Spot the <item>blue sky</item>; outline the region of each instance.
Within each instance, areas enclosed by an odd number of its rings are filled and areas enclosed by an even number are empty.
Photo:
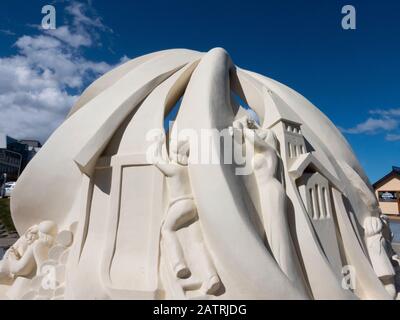
[[[37,138],[44,140],[61,122],[74,100],[92,80],[126,59],[162,49],[182,47],[205,51],[217,46],[225,47],[237,65],[271,77],[297,90],[323,111],[345,134],[370,178],[373,182],[388,172],[392,165],[400,165],[400,94],[399,85],[400,63],[400,1],[337,1],[333,0],[239,1],[182,1],[178,0],[160,1],[95,0],[89,1],[49,1],[3,0],[0,15],[0,130],[20,138]],[[42,18],[41,9],[44,4],[54,4],[57,10],[57,31],[45,32],[38,27]],[[341,8],[347,4],[354,5],[357,13],[357,30],[343,30],[341,26]]]

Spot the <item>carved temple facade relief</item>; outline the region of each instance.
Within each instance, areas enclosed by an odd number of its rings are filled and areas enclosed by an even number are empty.
[[[283,128],[282,128],[285,132],[287,147],[287,157],[290,159],[294,159],[298,157],[303,154],[307,153],[305,142],[305,140],[301,132],[301,124],[297,123],[286,122],[281,124]]]
[[[338,237],[339,230],[335,218],[335,211],[331,192],[332,184],[325,176],[318,171],[318,168],[323,168],[319,161],[315,158],[309,147],[307,147],[305,139],[302,133],[301,124],[290,119],[279,118],[271,127],[279,138],[279,143],[283,160],[284,166],[289,173],[286,185],[296,194],[300,196],[303,211],[311,225],[311,229],[317,239],[324,257],[326,258],[335,276],[340,281],[342,274],[342,270],[345,264],[341,241]],[[327,170],[323,170],[325,175],[334,179]],[[338,185],[337,180],[335,184]]]
[[[315,264],[320,259],[329,280],[339,293],[351,300],[353,292],[351,288],[346,293],[342,286],[343,272],[348,264],[336,215],[338,210],[343,215],[347,215],[342,200],[344,196],[341,184],[336,175],[329,167],[322,164],[321,152],[316,152],[314,147],[304,138],[301,121],[297,117],[287,112],[286,104],[275,98],[275,93],[269,91],[269,98],[265,100],[272,118],[267,122],[270,129],[274,131],[279,141],[280,151],[284,168],[286,192],[289,200],[294,205],[294,212],[287,211],[292,215],[292,221],[296,221],[297,229],[292,229],[297,241],[297,252],[304,267],[308,280],[313,288],[313,282],[318,282],[318,276],[315,275],[316,269],[310,259],[314,259]],[[311,291],[315,298],[329,298],[324,289],[315,288]],[[310,245],[304,244],[314,238],[315,243],[313,256],[309,256]],[[335,204],[333,193],[337,194],[336,201],[340,202],[339,206]]]
[[[307,211],[311,219],[318,221],[318,220],[331,219],[332,217],[332,211],[331,194],[330,190],[329,181],[320,174],[316,172],[317,173],[310,173],[304,174],[299,182],[300,187],[299,188],[303,198],[306,205]]]
[[[313,173],[306,173],[297,181],[300,194],[310,220],[317,236],[321,244],[322,249],[334,270],[339,277],[345,264],[341,257],[340,247],[341,247],[337,234],[338,234],[338,227],[335,221],[334,211],[335,212],[332,201],[331,186],[328,180],[318,172]]]

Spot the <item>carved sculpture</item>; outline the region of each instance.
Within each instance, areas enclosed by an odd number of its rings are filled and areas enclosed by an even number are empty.
[[[6,284],[12,282],[13,278],[14,278],[13,274],[19,275],[21,273],[17,270],[16,265],[22,262],[21,258],[25,253],[30,245],[32,245],[34,241],[38,239],[38,229],[37,224],[27,230],[23,236],[12,246],[8,249],[4,255],[3,259],[0,263],[0,278],[1,283]],[[34,265],[33,261],[29,261],[30,263],[25,262],[23,268],[19,269],[28,269],[28,274],[32,272]],[[31,259],[33,257],[32,248],[29,255]],[[28,257],[28,253],[25,257],[25,261]]]
[[[378,217],[380,213],[366,175],[340,131],[314,106],[297,92],[271,79],[235,66],[227,52],[219,47],[205,53],[181,49],[161,51],[140,57],[124,64],[95,81],[80,97],[65,120],[26,168],[16,184],[11,201],[12,218],[21,238],[7,253],[0,265],[0,298],[7,299],[393,299],[397,292],[394,283],[396,257],[390,249],[390,240]],[[154,130],[164,133],[155,143],[148,136]],[[232,157],[245,149],[247,154],[243,163]],[[219,161],[204,162],[208,151]],[[164,124],[166,119],[176,120],[168,131]],[[245,117],[249,110],[258,123]],[[147,153],[155,147],[156,154],[149,158]],[[36,191],[36,185],[45,186],[41,192]],[[239,170],[252,165],[255,170]],[[182,139],[189,131],[191,139]]]
[[[44,221],[39,224],[30,227],[5,254],[0,264],[0,284],[7,285],[11,287],[8,294],[8,298],[21,299],[50,299],[54,297],[60,297],[63,291],[62,286],[64,275],[64,271],[67,258],[66,249],[72,245],[72,232],[65,230],[57,233],[57,227],[55,223],[51,221]]]
[[[162,156],[162,147],[164,142],[160,138],[157,150],[154,165],[165,175],[170,198],[167,211],[162,226],[162,239],[164,242],[170,266],[176,277],[184,279],[191,277],[191,272],[185,260],[183,251],[175,232],[198,219],[197,210],[191,190],[187,167],[188,163],[189,149],[189,141],[172,141],[170,144],[170,158]],[[206,249],[202,239],[198,237],[197,247],[200,258],[204,264],[204,269],[206,276],[203,287],[206,294],[213,294],[217,292],[220,287],[220,280]]]
[[[45,221],[37,225],[33,226],[27,230],[27,231],[5,254],[4,258],[1,262],[0,271],[1,278],[13,278],[21,276],[30,276],[36,269],[39,274],[40,269],[48,254],[48,251],[54,241],[54,237],[57,232],[56,225],[50,221]]]
[[[386,239],[382,236],[383,224],[380,218],[374,217],[367,217],[364,222],[364,226],[368,251],[371,261],[373,267],[377,275],[384,285],[386,289],[393,298],[397,296],[395,285],[395,272],[391,262],[389,256],[388,257],[389,249]]]
[[[388,219],[388,217],[384,215],[381,215],[381,219],[383,227],[382,229],[382,233],[383,237],[385,240],[385,247],[388,257],[389,257],[395,272],[394,282],[395,284],[396,295],[396,299],[399,300],[400,296],[399,297],[400,287],[400,258],[397,252],[393,249],[392,244],[393,236]]]
[[[290,232],[287,214],[287,196],[281,181],[283,175],[278,148],[278,142],[275,133],[271,130],[261,127],[246,116],[244,118],[237,120],[233,123],[233,128],[242,130],[246,143],[251,145],[251,147],[247,146],[246,150],[255,150],[253,158],[251,159],[258,187],[264,228],[266,234],[268,246],[271,250],[274,257],[282,270],[289,278],[301,281],[301,270],[292,240]]]

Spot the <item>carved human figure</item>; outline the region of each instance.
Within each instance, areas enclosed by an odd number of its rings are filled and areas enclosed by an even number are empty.
[[[399,298],[400,282],[400,258],[396,251],[393,249],[392,244],[393,238],[393,234],[390,227],[390,223],[388,217],[385,215],[380,215],[383,227],[382,229],[382,233],[383,237],[385,240],[385,248],[388,256],[391,262],[395,272],[395,279],[394,279],[397,296],[397,300]]]
[[[8,283],[19,276],[27,277],[32,275],[36,271],[38,273],[43,262],[47,259],[48,251],[53,243],[57,230],[55,223],[49,221],[45,221],[37,225],[35,225],[28,229],[24,234],[5,254],[0,264],[0,283]]]
[[[388,222],[384,219],[379,218],[382,214],[376,197],[374,193],[354,169],[344,162],[339,162],[339,164],[355,189],[362,204],[367,216],[364,220],[364,234],[368,252],[374,270],[388,292],[392,297],[396,297],[397,291],[395,281],[399,276],[396,272],[399,268],[399,259],[391,244],[392,238],[392,234]]]
[[[282,176],[280,161],[280,157],[277,148],[277,139],[273,131],[258,126],[257,123],[245,117],[237,120],[233,124],[233,128],[242,130],[245,138],[245,143],[253,145],[254,153],[252,163],[258,188],[264,228],[268,244],[275,259],[284,273],[292,280],[297,279],[301,279],[302,275],[290,233],[287,214],[287,198],[285,190],[280,180]],[[246,147],[246,150],[252,150],[252,148]]]
[[[376,274],[383,284],[390,295],[394,298],[396,297],[395,278],[395,271],[393,267],[392,263],[389,257],[387,242],[382,233],[383,229],[383,224],[381,219],[377,217],[367,217],[364,221],[364,229],[368,253],[374,270]]]
[[[382,227],[382,235],[385,240],[385,245],[386,251],[393,264],[399,265],[399,261],[400,259],[395,251],[392,246],[393,236],[393,234],[391,230],[389,220],[387,216],[381,214],[380,219],[381,217]]]
[[[34,225],[27,230],[6,252],[3,257],[3,258],[0,262],[0,283],[4,284],[13,281],[13,276],[10,270],[10,264],[12,264],[12,261],[21,261],[21,258],[27,250],[32,243],[38,239],[38,226]],[[29,269],[29,266],[25,266]]]
[[[161,151],[164,143],[163,139],[159,139],[154,164],[165,176],[169,193],[169,205],[163,222],[161,231],[162,237],[168,257],[170,267],[177,278],[185,279],[191,277],[191,272],[186,262],[182,248],[176,233],[180,229],[193,223],[198,219],[197,209],[192,194],[188,172],[188,167],[189,145],[188,141],[171,141],[170,146],[170,157],[163,156]],[[221,284],[220,279],[205,247],[200,232],[195,232],[196,247],[199,251],[199,257],[204,265],[204,269],[206,276],[202,288],[206,294],[213,294],[217,292]]]

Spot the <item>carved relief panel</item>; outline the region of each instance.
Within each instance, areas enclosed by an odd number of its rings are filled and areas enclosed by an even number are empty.
[[[298,181],[298,187],[307,212],[322,249],[324,253],[336,274],[340,277],[343,264],[340,252],[340,249],[333,203],[331,197],[331,187],[329,181],[319,173],[315,172],[316,173],[305,173]]]

